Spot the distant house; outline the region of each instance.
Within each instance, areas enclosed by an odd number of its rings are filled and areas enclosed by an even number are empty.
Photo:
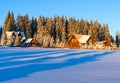
[[[110,40],[106,40],[103,42],[105,46],[112,46],[112,42]]]
[[[67,47],[70,48],[79,48],[86,45],[87,44],[88,44],[89,39],[90,41],[90,35],[85,35],[75,34],[71,36],[68,41]]]
[[[11,31],[7,31],[6,34],[7,41],[6,45],[8,46],[12,46],[16,44],[13,43],[17,43],[15,42],[19,43],[23,42],[25,39],[25,37],[24,32],[21,32],[17,31],[19,32]],[[17,37],[20,41],[21,42],[17,42],[16,39]]]
[[[18,31],[19,32],[12,31],[8,31],[7,30],[6,35],[8,39],[13,37],[16,36],[21,36],[21,38],[25,38],[25,36],[24,32],[20,32]]]
[[[15,33],[13,31],[9,32],[11,31],[7,31],[6,34],[7,38],[9,39],[15,36]]]
[[[39,42],[36,40],[32,38],[30,38],[26,40],[25,44],[28,46],[39,46]]]

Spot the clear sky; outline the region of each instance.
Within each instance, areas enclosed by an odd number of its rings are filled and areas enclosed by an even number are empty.
[[[118,31],[120,32],[120,0],[0,0],[0,25],[3,25],[4,20],[8,12],[9,11],[13,11],[16,19],[18,14],[23,15],[28,14],[30,19],[33,16],[37,18],[41,15],[44,16],[54,17],[54,15],[56,15],[60,16],[64,15],[69,18],[70,17],[75,17],[77,19],[82,19],[80,18],[87,19],[89,22],[92,18],[93,21],[98,20],[99,23],[103,24],[108,24],[109,26],[110,33],[114,36],[115,36],[117,30]]]

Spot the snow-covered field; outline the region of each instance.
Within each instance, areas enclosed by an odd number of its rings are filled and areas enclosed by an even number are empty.
[[[56,48],[58,49],[48,48],[18,48],[4,47],[0,47],[0,83],[120,83],[120,51],[108,51],[92,50],[88,50],[70,49],[64,49]]]

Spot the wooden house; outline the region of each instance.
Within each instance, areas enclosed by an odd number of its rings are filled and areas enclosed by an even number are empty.
[[[36,40],[32,38],[28,38],[30,39],[27,39],[25,43],[27,47],[28,45],[28,47],[31,46],[39,46],[39,42]]]
[[[68,41],[67,47],[70,48],[81,48],[87,45],[90,39],[90,35],[85,35],[75,34],[71,36]]]
[[[12,32],[8,31],[6,33],[6,45],[8,46],[12,46],[15,40],[16,35],[15,34],[15,33],[11,31]]]
[[[12,38],[16,36],[18,36],[22,38],[26,36],[25,35],[24,32],[19,32],[11,31],[7,31],[6,33],[7,39]]]
[[[26,39],[25,38],[24,32],[17,31],[19,32],[11,31],[7,31],[6,34],[7,42],[6,40],[6,45],[9,46],[13,46],[13,45],[15,42],[16,38],[19,38],[21,42],[18,43],[20,43],[24,40],[22,39]]]
[[[15,35],[15,33],[13,31],[9,32],[11,31],[7,31],[6,34],[7,39],[10,39],[14,37]]]

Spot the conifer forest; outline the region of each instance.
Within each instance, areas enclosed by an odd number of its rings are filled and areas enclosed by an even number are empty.
[[[19,31],[24,32],[26,38],[32,38],[36,39],[39,43],[39,46],[46,47],[64,47],[68,41],[71,35],[76,34],[78,34],[91,35],[92,41],[92,42],[96,42],[100,41],[109,40],[112,42],[114,42],[114,38],[111,35],[109,31],[109,28],[108,24],[100,24],[97,20],[95,21],[91,20],[89,21],[85,19],[79,18],[81,19],[76,19],[73,17],[68,18],[65,16],[60,16],[48,17],[40,16],[37,18],[31,17],[33,18],[29,18],[29,15],[27,14],[23,16],[19,15],[18,15],[16,20],[14,17],[14,13],[9,11],[4,21],[3,25],[4,26],[0,28],[0,35],[1,45],[6,45],[6,31]]]

